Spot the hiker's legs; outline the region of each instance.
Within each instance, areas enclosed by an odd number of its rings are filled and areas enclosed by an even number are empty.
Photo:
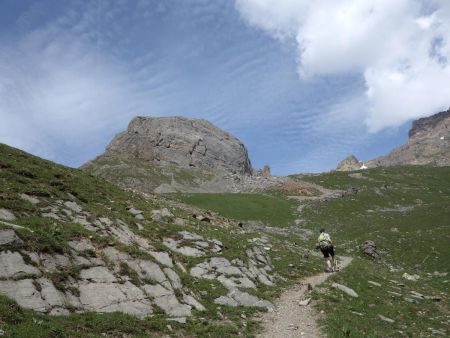
[[[338,267],[337,269],[337,263],[336,256],[334,255],[332,256],[331,257],[331,264],[334,271],[337,271]]]
[[[331,263],[332,257],[330,256],[325,258],[327,266],[328,271],[329,270],[332,270],[332,261]]]

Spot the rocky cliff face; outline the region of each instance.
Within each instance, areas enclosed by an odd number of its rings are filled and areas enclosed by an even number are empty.
[[[236,184],[251,178],[252,168],[246,147],[237,138],[218,128],[206,120],[192,119],[181,117],[136,117],[130,123],[127,130],[117,135],[107,147],[104,154],[85,164],[82,168],[121,186],[147,192],[174,192],[178,191],[193,192],[213,192],[234,191]]]
[[[409,132],[409,139],[407,143],[393,150],[387,155],[366,162],[367,167],[387,166],[396,165],[423,165],[446,166],[450,165],[450,109],[426,118],[422,118],[413,122],[411,130]]]
[[[108,146],[103,156],[118,159],[138,159],[155,163],[162,166],[172,164],[182,168],[199,168],[221,170],[231,173],[244,174],[251,174],[251,165],[246,148],[237,138],[222,130],[205,120],[191,119],[180,117],[162,117],[158,118],[146,117],[136,117],[130,123],[126,131],[117,135]]]
[[[450,165],[450,109],[426,118],[422,118],[414,121],[408,135],[409,138],[407,143],[391,151],[388,155],[379,157],[363,163],[365,167],[370,168],[381,166],[404,165],[422,165],[445,166]],[[345,171],[359,170],[362,164],[352,155],[339,163],[336,170]]]

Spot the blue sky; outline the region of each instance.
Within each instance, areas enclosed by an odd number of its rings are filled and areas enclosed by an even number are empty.
[[[123,0],[61,1],[51,0],[31,1],[1,0],[0,8],[0,141],[66,165],[77,167],[101,153],[115,134],[125,129],[132,117],[177,115],[207,119],[235,135],[247,145],[254,168],[269,164],[275,174],[324,171],[334,168],[339,161],[351,153],[364,160],[381,155],[407,140],[407,133],[412,119],[433,114],[450,106],[450,26],[450,6],[447,1],[385,0],[320,0],[313,2],[302,0]]]

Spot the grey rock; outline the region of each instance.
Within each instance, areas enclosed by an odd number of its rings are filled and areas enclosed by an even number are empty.
[[[374,242],[370,240],[366,240],[365,242],[361,244],[360,248],[361,252],[375,259],[381,258],[380,257],[380,255],[378,251]]]
[[[309,305],[309,304],[311,300],[311,298],[307,298],[307,299],[301,301],[300,300],[298,304],[301,306],[305,306]]]
[[[190,275],[194,277],[200,278],[207,274],[210,271],[206,268],[204,268],[198,265],[190,269]]]
[[[139,214],[134,217],[138,220],[145,220],[145,216],[144,218],[143,214]]]
[[[209,266],[212,268],[219,269],[231,266],[231,262],[227,259],[222,257],[212,257],[210,260]]]
[[[114,312],[118,311],[138,316],[144,316],[152,313],[152,308],[151,303],[147,300],[145,295],[139,288],[128,282],[124,284],[110,283],[92,283],[82,284],[79,286],[80,294],[80,302],[84,309],[88,311],[103,312]]]
[[[368,283],[374,286],[380,287],[383,286],[379,283],[372,281],[369,280]]]
[[[229,265],[231,266],[225,266],[217,268],[217,272],[226,275],[233,275],[242,276],[243,273],[242,272],[238,267],[233,266]]]
[[[68,257],[63,255],[57,254],[53,255],[47,254],[40,254],[40,260],[42,267],[45,272],[54,272],[61,268],[70,267],[71,263]]]
[[[259,298],[248,293],[237,290],[233,290],[227,295],[230,297],[234,299],[239,305],[246,306],[251,306],[267,308],[273,308],[273,304],[267,301],[259,299]]]
[[[17,252],[13,252],[8,251],[4,252],[0,252],[0,278],[15,278],[23,276],[32,274],[33,275],[40,276],[41,274],[40,270],[31,265],[27,265],[24,261],[22,256]]]
[[[180,303],[174,294],[170,294],[172,295],[167,295],[159,297],[154,299],[154,303],[159,307],[167,314],[174,317],[187,317],[191,316],[191,306]]]
[[[70,311],[65,308],[55,307],[57,308],[53,308],[49,313],[49,315],[54,316],[68,316],[70,315]]]
[[[129,263],[130,266],[136,270],[141,276],[141,277],[149,279],[155,282],[160,283],[165,282],[167,279],[165,275],[161,269],[158,264],[152,262],[147,260],[137,260]],[[135,268],[138,266],[139,270]]]
[[[261,274],[259,274],[258,277],[258,281],[263,284],[267,286],[272,286],[274,285],[273,282],[268,279],[265,275]]]
[[[109,247],[104,248],[102,252],[109,261],[114,263],[118,263],[122,261],[127,261],[131,259],[131,257],[127,254],[120,251],[111,246],[107,246]]]
[[[146,294],[152,298],[158,298],[164,296],[172,295],[174,292],[171,290],[165,288],[159,284],[153,285],[148,284],[143,286],[143,290],[144,290]]]
[[[0,208],[0,220],[8,221],[12,221],[16,220],[16,218],[14,214],[10,211],[6,209],[2,208]]]
[[[40,312],[44,312],[48,309],[48,305],[42,298],[39,292],[35,287],[32,279],[25,279],[21,280],[15,281],[8,280],[4,281],[0,279],[0,294],[6,296],[15,300],[21,307],[34,310]]]
[[[37,281],[41,287],[41,295],[42,299],[52,307],[57,306],[64,306],[65,304],[65,298],[63,294],[59,291],[58,291],[50,280],[46,278],[39,278]]]
[[[60,221],[62,220],[62,218],[54,212],[48,212],[46,213],[42,213],[41,216],[46,218],[50,218]]]
[[[352,297],[357,298],[358,298],[358,294],[352,289],[348,287],[341,284],[335,283],[334,284],[333,282],[332,287],[337,289],[343,292]]]
[[[220,275],[217,279],[224,287],[230,290],[235,290],[238,286],[233,280],[226,277],[222,275]],[[203,277],[204,279],[204,276]]]
[[[80,252],[83,251],[90,250],[94,251],[95,249],[90,239],[84,238],[79,240],[68,241],[68,245],[73,249],[76,251]]]
[[[176,266],[184,273],[187,273],[187,271],[183,264],[180,262],[176,262]]]
[[[244,288],[249,288],[256,289],[256,285],[248,278],[247,277],[243,277],[235,278],[237,277],[233,277],[235,282],[238,282],[238,286]]]
[[[163,208],[159,210],[152,210],[152,216],[159,214],[161,217],[166,218],[172,217],[174,216],[167,208]]]
[[[401,276],[404,278],[411,281],[418,281],[420,278],[420,276],[416,274],[411,275],[407,273],[405,273]]]
[[[230,297],[226,296],[220,296],[214,300],[214,303],[220,305],[224,305],[233,307],[237,307],[239,304],[237,301]]]
[[[142,214],[143,212],[143,211],[136,209],[133,207],[132,207],[128,209],[128,213],[129,212],[134,215]]]
[[[36,197],[23,193],[19,194],[20,198],[31,203],[31,204],[35,205],[41,202],[40,201],[37,197]]]
[[[180,242],[170,238],[166,238],[163,240],[163,244],[171,250],[175,252],[179,253],[185,256],[192,257],[198,257],[203,256],[206,254],[204,252],[196,248],[194,248],[187,246],[180,246]]]
[[[201,236],[195,233],[186,231],[182,231],[178,233],[183,237],[184,240],[190,240],[201,241],[205,239]]]
[[[101,283],[116,282],[117,280],[115,276],[105,267],[101,266],[96,266],[98,267],[92,267],[88,269],[81,270],[80,274],[80,278],[84,280],[86,280],[97,283]]]
[[[378,314],[378,317],[383,321],[390,323],[394,323],[395,321],[392,319],[384,316],[380,314]]]
[[[0,246],[3,245],[14,243],[21,243],[22,241],[16,234],[14,230],[8,230],[0,230]]]
[[[180,278],[177,273],[173,270],[169,268],[164,268],[164,271],[166,275],[169,279],[174,289],[181,289],[182,287],[182,283]]]
[[[167,253],[163,251],[160,252],[150,251],[150,255],[159,263],[168,267],[173,267],[173,262],[168,253]]]
[[[64,205],[71,210],[77,213],[80,213],[82,211],[82,207],[77,204],[76,202],[70,201],[66,201],[65,203],[64,201]]]
[[[183,294],[183,302],[191,306],[197,310],[200,311],[205,311],[206,309],[203,305],[192,296],[191,295]]]
[[[112,226],[113,224],[112,220],[110,218],[106,217],[99,217],[98,220],[103,224],[107,226]],[[121,225],[126,225],[122,222],[123,224]]]
[[[184,219],[180,218],[177,218],[174,220],[174,224],[180,226],[184,226],[186,225],[186,221]]]
[[[152,215],[152,217],[151,217],[154,222],[162,222],[163,220],[163,218],[161,214],[157,213],[157,214]]]

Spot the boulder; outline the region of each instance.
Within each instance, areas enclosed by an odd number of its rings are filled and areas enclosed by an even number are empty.
[[[342,291],[343,292],[348,295],[355,298],[358,298],[358,294],[352,289],[348,287],[337,283],[333,283],[332,286],[332,287]]]
[[[0,230],[0,246],[3,245],[14,243],[20,243],[22,242],[20,238],[17,236],[14,230],[10,230],[8,229],[6,230]]]
[[[360,248],[361,252],[375,259],[381,258],[379,253],[374,242],[370,240],[366,240],[365,242],[360,245]]]
[[[25,264],[24,260],[20,253],[7,251],[8,252],[0,252],[0,278],[15,278],[23,276],[32,274],[38,276],[42,275],[41,274],[40,270],[31,265]]]
[[[14,214],[10,211],[6,209],[2,208],[0,208],[0,220],[8,221],[12,221],[16,220],[16,218]]]

